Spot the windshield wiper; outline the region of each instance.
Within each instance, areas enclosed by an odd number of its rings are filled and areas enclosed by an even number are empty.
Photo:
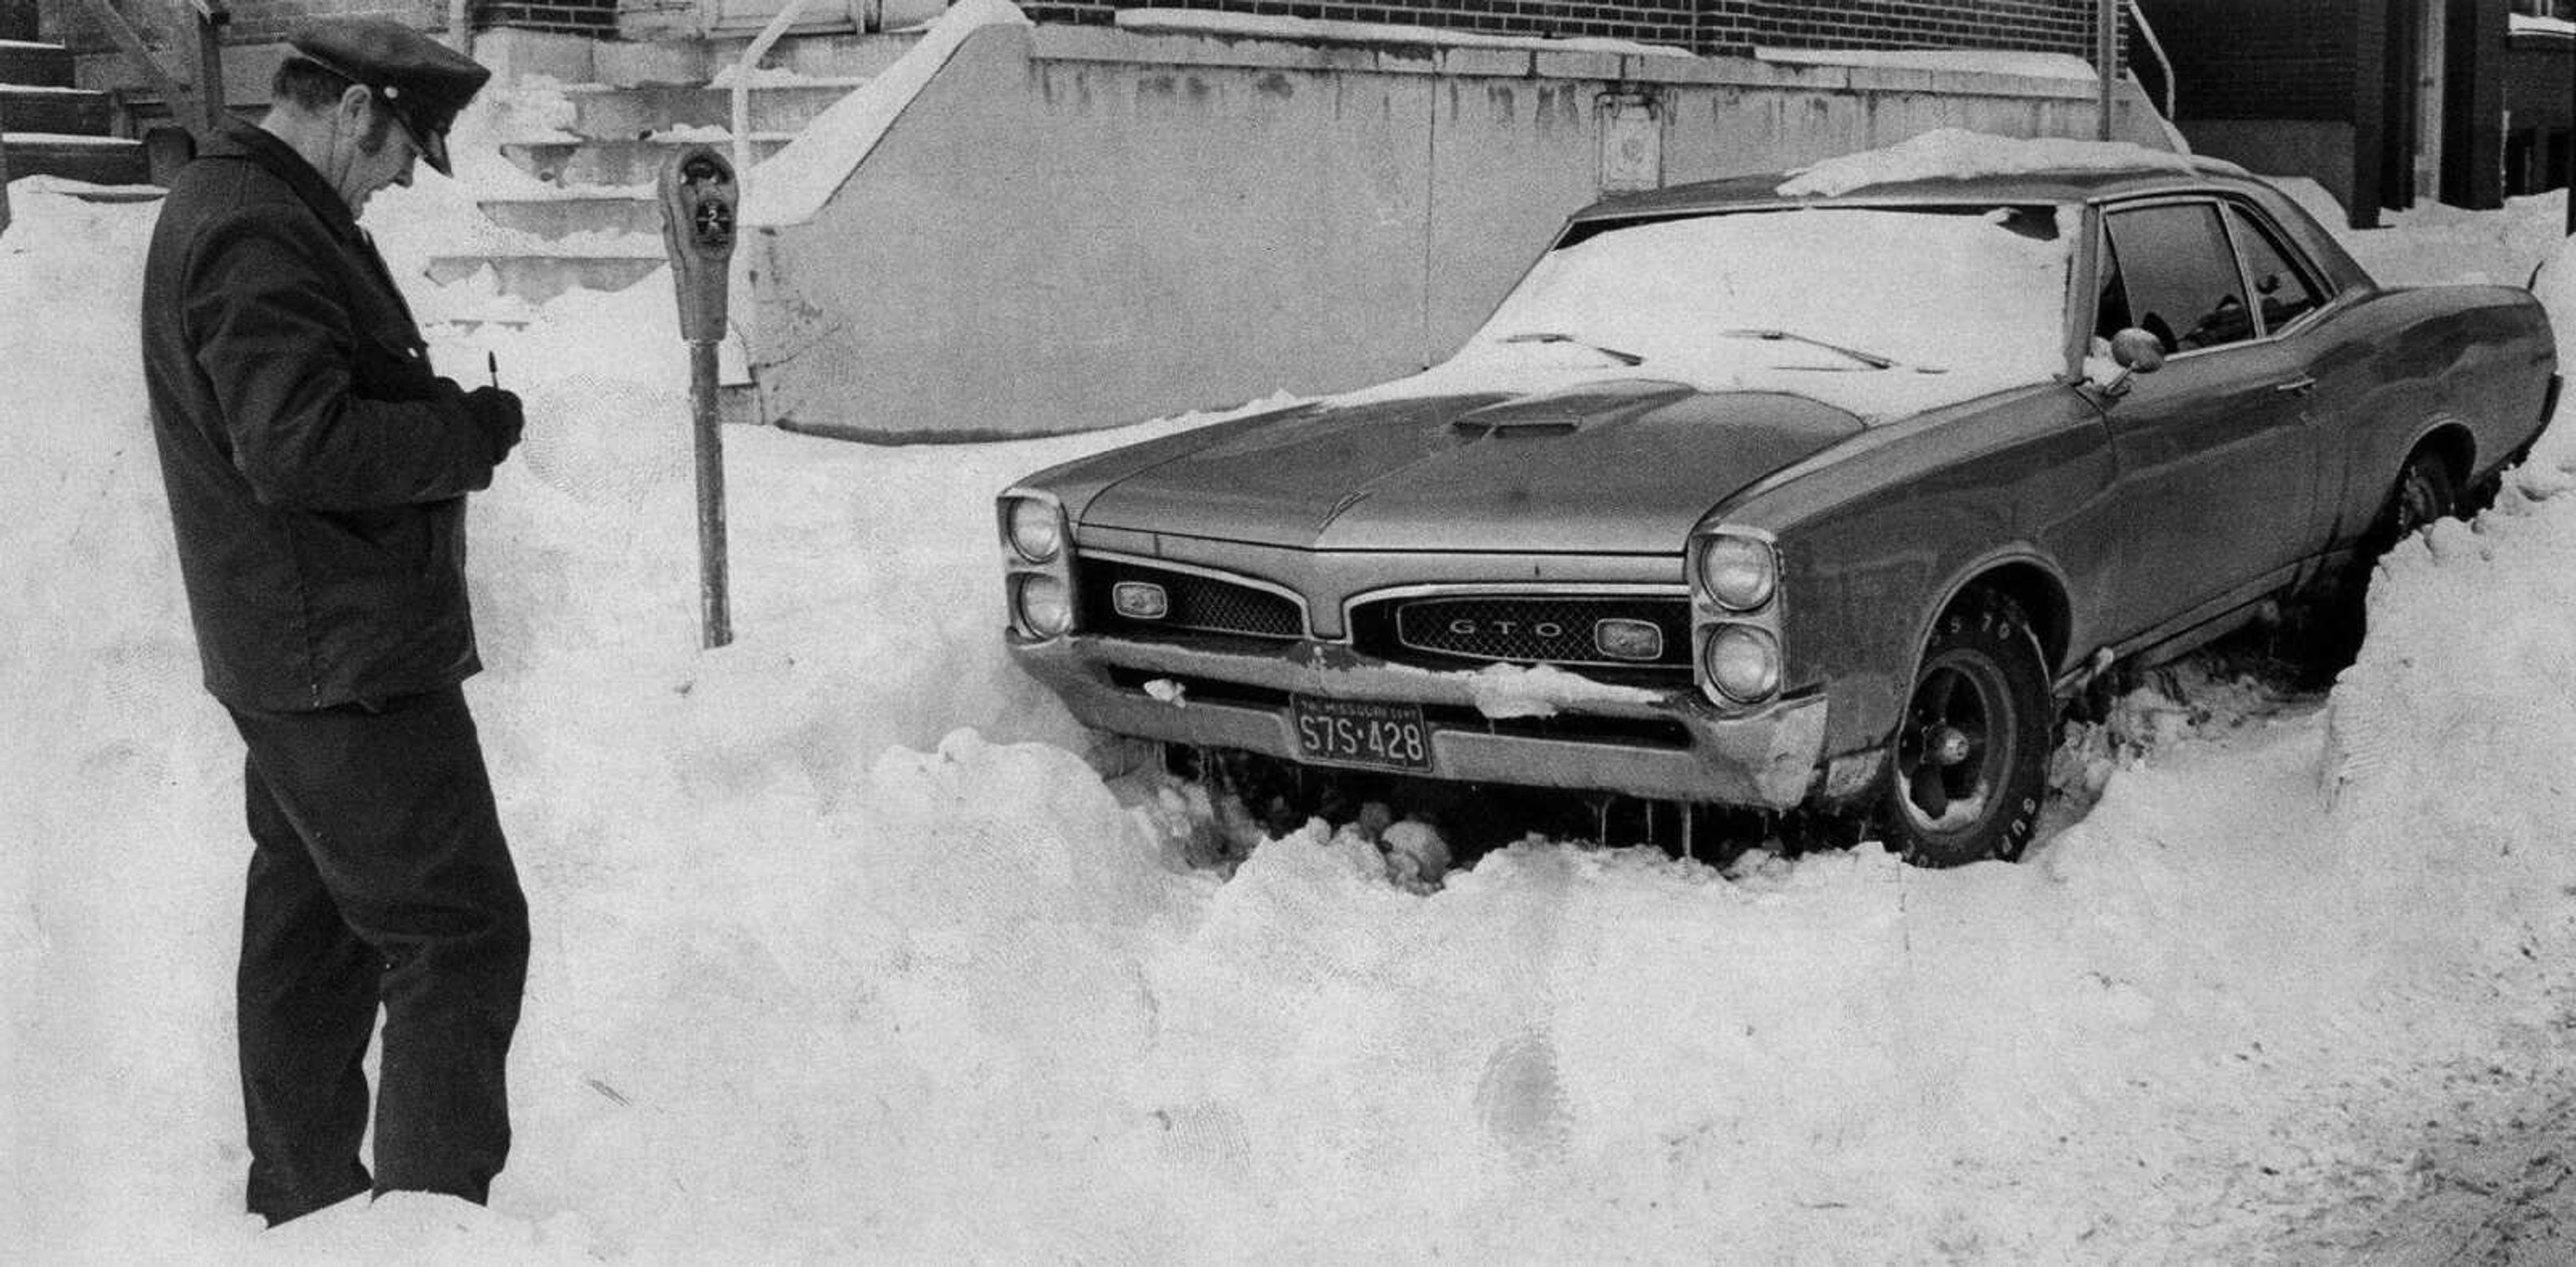
[[[1560,343],[1580,346],[1607,356],[1625,365],[1632,366],[1641,364],[1645,358],[1633,353],[1583,342],[1563,333],[1551,332],[1525,332],[1505,336],[1498,341],[1507,344],[1532,343]]]
[[[1721,331],[1723,337],[1795,342],[1839,354],[1877,370],[1896,368],[1900,363],[1890,358],[1779,329],[1747,328]],[[1938,367],[1916,367],[1922,373],[1942,372]]]

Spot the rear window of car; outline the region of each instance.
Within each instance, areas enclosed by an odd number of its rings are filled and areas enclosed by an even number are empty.
[[[2275,333],[2325,304],[2327,296],[2266,225],[2240,208],[2230,205],[2226,216],[2253,285],[2266,334]]]

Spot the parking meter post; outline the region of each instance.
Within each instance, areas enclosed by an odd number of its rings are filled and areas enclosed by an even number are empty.
[[[713,649],[732,641],[729,610],[717,348],[727,328],[728,266],[736,235],[737,188],[733,166],[711,146],[693,146],[674,156],[661,173],[660,191],[666,252],[671,262],[678,302],[680,336],[690,349],[692,420],[696,463],[703,647]]]
[[[732,641],[729,613],[729,585],[717,372],[717,348],[713,342],[690,341],[691,393],[698,502],[698,521],[701,573],[702,646],[710,649],[727,645]]]

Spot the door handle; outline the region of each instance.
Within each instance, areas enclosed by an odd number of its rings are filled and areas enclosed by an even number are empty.
[[[2317,380],[2311,376],[2302,376],[2275,385],[2273,390],[2282,393],[2305,395],[2313,390]]]

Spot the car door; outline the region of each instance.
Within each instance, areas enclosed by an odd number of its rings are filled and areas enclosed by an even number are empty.
[[[2267,337],[2260,309],[2247,303],[2249,287],[2221,199],[2196,195],[2137,201],[2105,209],[2097,335],[2132,325],[2156,334],[2168,353],[2163,369],[2131,378],[2129,391],[2108,401],[2105,417],[2117,463],[2111,511],[2124,545],[2107,630],[2119,639],[2176,632],[2287,583],[2308,551],[2318,454],[2305,403],[2316,382],[2298,340]]]

